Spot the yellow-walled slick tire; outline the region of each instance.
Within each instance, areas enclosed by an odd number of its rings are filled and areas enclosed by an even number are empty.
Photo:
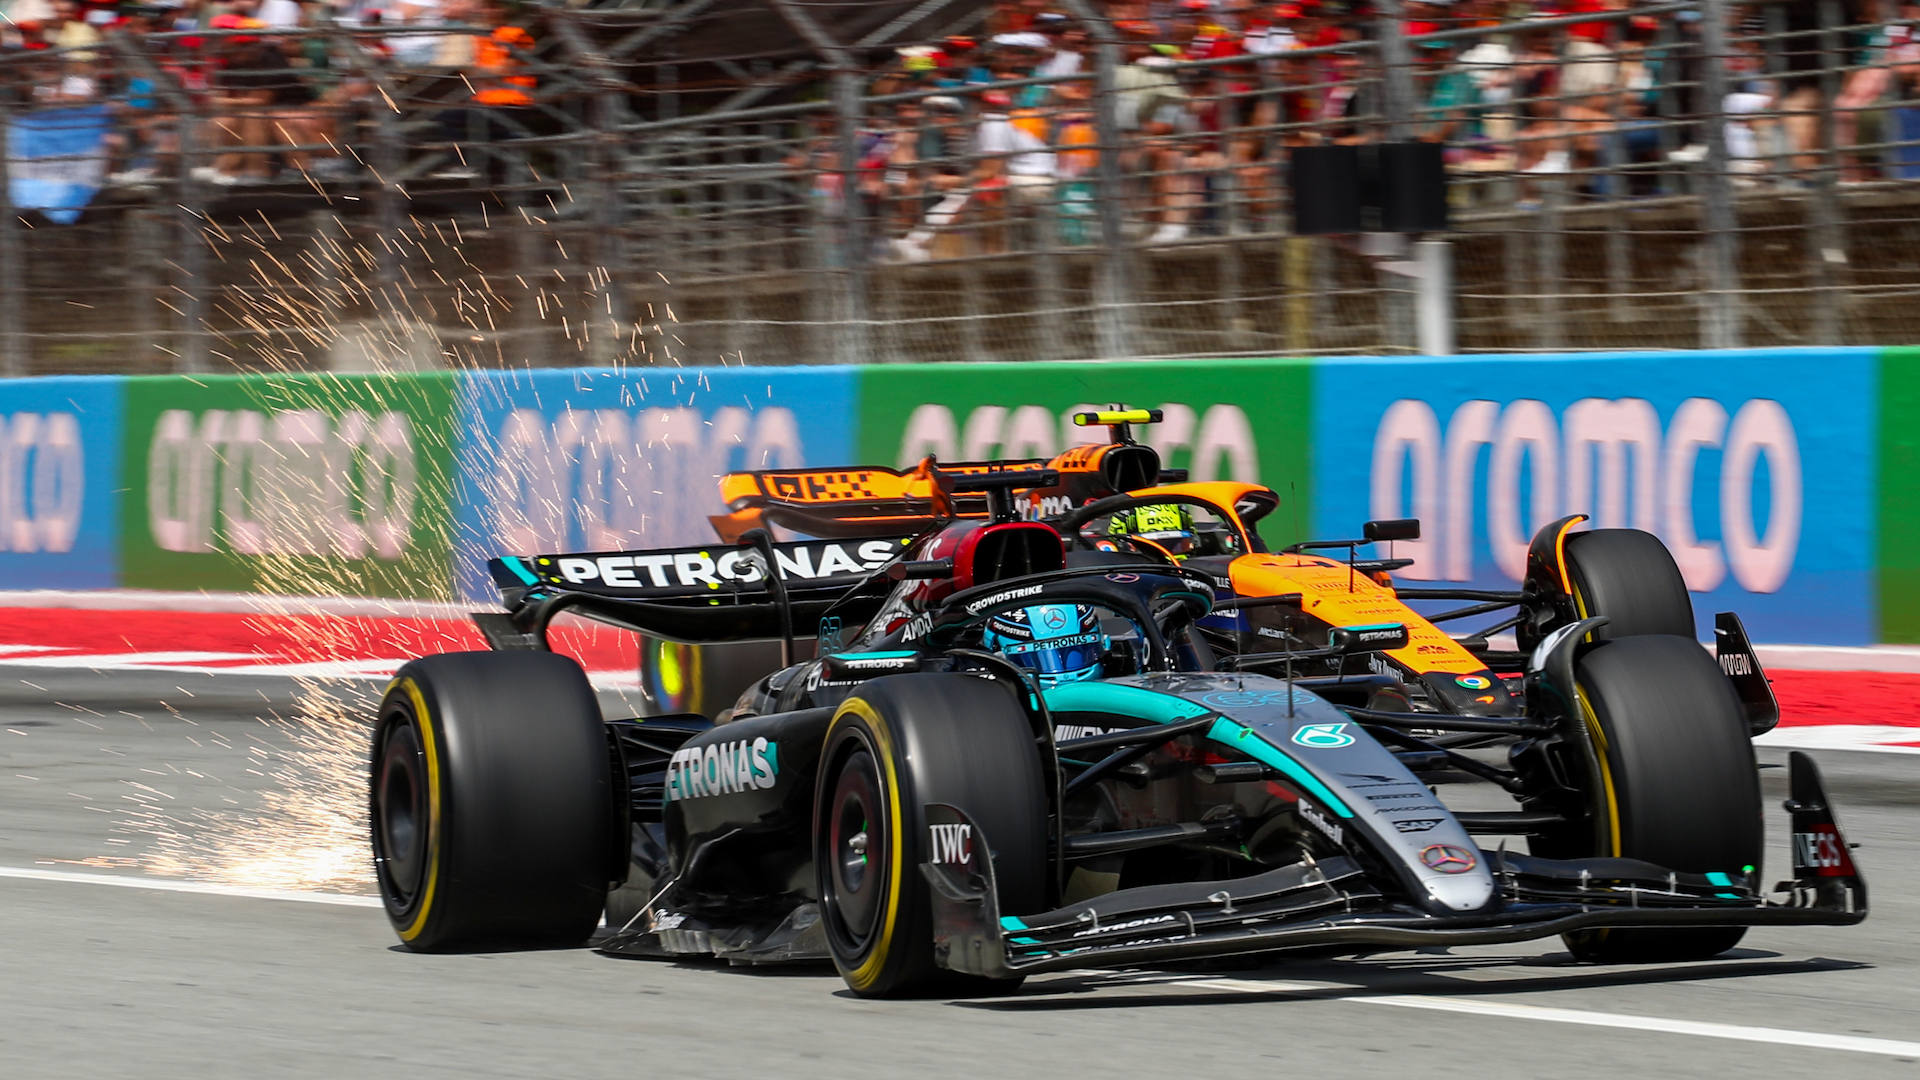
[[[1020,984],[1018,979],[996,981],[956,974],[937,965],[933,952],[930,885],[920,871],[929,843],[922,807],[931,802],[961,807],[988,842],[1002,912],[1016,914],[1043,910],[1047,877],[1046,802],[1038,752],[1026,716],[1005,686],[969,675],[927,674],[885,677],[869,681],[843,703],[830,726],[821,763],[814,828],[814,846],[823,920],[832,956],[848,987],[863,997],[955,996],[1007,992]]]
[[[1735,878],[1758,876],[1763,850],[1762,804],[1752,744],[1742,709],[1712,657],[1689,637],[1646,635],[1601,642],[1581,657],[1576,666],[1577,692],[1596,753],[1591,833],[1567,843],[1568,850],[1539,852],[1557,857],[1616,856],[1642,860],[1677,871],[1701,874],[1720,872]],[[1742,927],[1605,928],[1566,935],[1566,942],[1577,958],[1604,963],[1679,961],[1709,958],[1736,946],[1746,930]]]
[[[579,945],[599,923],[608,885],[607,862],[615,824],[608,745],[596,697],[577,663],[547,652],[471,652],[415,659],[401,669],[382,702],[373,741],[370,801],[373,849],[378,883],[386,911],[404,946],[424,952]]]
[[[1687,586],[1668,548],[1652,533],[1631,529],[1600,529],[1566,535],[1565,556],[1577,618],[1605,615],[1610,621],[1592,634],[1595,640],[1654,634],[1696,637],[1694,614]]]

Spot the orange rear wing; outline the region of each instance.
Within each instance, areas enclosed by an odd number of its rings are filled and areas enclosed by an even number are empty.
[[[722,539],[731,540],[749,528],[770,523],[822,538],[920,532],[951,517],[986,517],[989,509],[986,493],[950,493],[936,483],[935,472],[949,476],[971,476],[1036,468],[1048,464],[1042,459],[936,464],[929,458],[911,471],[879,466],[862,466],[727,473],[719,486],[729,514],[709,518]]]

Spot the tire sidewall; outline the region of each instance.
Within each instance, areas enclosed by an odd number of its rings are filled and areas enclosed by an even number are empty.
[[[446,827],[450,816],[444,774],[444,734],[436,729],[427,701],[431,695],[423,691],[415,675],[397,677],[384,697],[374,743],[373,775],[370,787],[369,820],[381,898],[390,919],[403,944],[432,939],[431,929],[444,905],[436,903],[446,847]],[[383,832],[380,790],[389,746],[404,728],[413,731],[420,767],[415,779],[426,788],[426,834],[419,880],[407,896],[391,877]]]

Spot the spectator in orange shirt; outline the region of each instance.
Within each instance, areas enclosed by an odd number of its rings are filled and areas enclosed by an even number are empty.
[[[489,36],[473,40],[472,107],[444,110],[437,119],[442,140],[455,145],[514,140],[527,133],[536,83],[517,54],[532,52],[534,40],[525,28],[507,23],[503,6],[492,0],[481,7],[481,17],[496,28]],[[483,177],[482,162],[469,161],[464,151],[455,146],[455,163],[432,174],[434,178],[470,180]]]

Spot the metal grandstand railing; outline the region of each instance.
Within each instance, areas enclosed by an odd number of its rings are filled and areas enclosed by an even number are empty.
[[[1077,73],[1035,76],[1015,57],[990,58],[949,86],[897,50],[982,25],[978,3],[897,4],[860,22],[821,23],[818,6],[774,0],[763,7],[694,0],[661,9],[546,10],[493,67],[429,62],[464,55],[453,39],[501,40],[488,25],[387,29],[333,26],[275,35],[311,59],[288,76],[321,93],[303,105],[234,106],[205,91],[195,62],[230,33],[110,35],[90,63],[113,106],[110,183],[74,225],[11,212],[0,227],[0,358],[11,372],[583,363],[785,363],[1411,352],[1415,345],[1409,260],[1396,236],[1292,236],[1286,156],[1294,146],[1423,137],[1448,147],[1452,232],[1457,336],[1463,352],[1919,341],[1920,41],[1912,14],[1824,0],[1739,5],[1713,0],[1409,32],[1396,0],[1377,3],[1378,18],[1333,26],[1333,44],[1187,60],[1161,55],[1167,30],[1122,20],[1091,0],[1063,4],[1084,41]],[[74,105],[21,92],[71,55],[0,56],[5,123],[18,128]],[[476,93],[522,86],[526,102],[490,106]],[[730,56],[666,45],[737,39]],[[9,146],[10,174],[46,168]]]

